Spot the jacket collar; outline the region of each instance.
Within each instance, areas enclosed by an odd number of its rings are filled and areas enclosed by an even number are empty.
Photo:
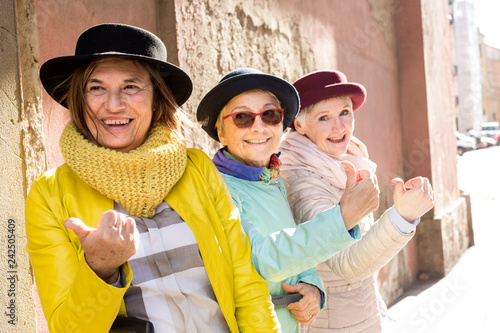
[[[224,148],[221,148],[214,156],[212,160],[219,171],[219,172],[238,178],[250,181],[261,181],[260,175],[263,171],[265,167],[255,167],[249,166],[237,161],[233,160],[229,158],[224,155]]]

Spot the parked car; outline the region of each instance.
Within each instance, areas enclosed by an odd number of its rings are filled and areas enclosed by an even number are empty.
[[[457,132],[455,132],[457,141],[457,154],[461,156],[464,153],[468,151],[476,149],[477,145],[476,144],[476,139],[473,138],[463,133]]]
[[[481,134],[488,137],[491,137],[497,141],[497,146],[500,142],[500,126],[499,122],[486,122],[481,124]]]
[[[486,136],[482,136],[480,137],[481,143],[481,145],[485,145],[485,148],[498,145],[499,144],[498,140],[493,137]]]
[[[487,148],[493,146],[498,145],[498,141],[494,138],[489,136],[483,135],[480,131],[470,130],[469,129],[468,133],[463,133],[471,137],[476,140],[476,148]]]

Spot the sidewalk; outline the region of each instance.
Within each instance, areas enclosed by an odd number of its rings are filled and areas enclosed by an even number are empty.
[[[383,333],[409,333],[420,332],[431,333],[468,332],[481,333],[500,332],[500,209],[500,146],[469,152],[458,158],[459,178],[459,187],[471,195],[475,245],[467,250],[449,274],[441,279],[430,279],[426,281],[418,281],[410,290],[406,291],[400,300],[389,308],[389,315],[396,320]]]

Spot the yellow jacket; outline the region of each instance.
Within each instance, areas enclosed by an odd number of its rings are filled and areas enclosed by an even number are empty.
[[[113,209],[114,202],[86,184],[65,164],[40,176],[33,185],[27,199],[26,208],[27,251],[30,257],[43,309],[51,332],[87,333],[108,332],[116,316],[126,314],[123,296],[133,278],[130,266],[126,262],[122,267],[127,283],[124,288],[113,287],[97,277],[86,263],[79,239],[73,232],[62,225],[68,217],[77,217],[90,227],[95,227],[104,211]],[[187,223],[195,235],[207,272],[220,307],[232,332],[280,332],[279,325],[269,296],[267,284],[258,274],[252,265],[250,243],[240,224],[240,217],[223,180],[207,156],[200,150],[188,148],[188,162],[183,176],[164,199]]]

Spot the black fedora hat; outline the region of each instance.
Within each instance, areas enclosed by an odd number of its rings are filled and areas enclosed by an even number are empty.
[[[94,26],[82,33],[77,42],[74,56],[66,56],[54,58],[47,61],[40,67],[40,79],[45,89],[52,98],[66,108],[68,103],[63,97],[66,91],[57,87],[68,78],[76,68],[87,64],[97,58],[106,56],[121,57],[143,61],[156,68],[173,94],[178,106],[182,105],[191,95],[193,85],[189,76],[182,70],[176,66],[167,62],[167,52],[164,43],[154,34],[146,30],[131,25],[107,23]]]
[[[252,68],[240,68],[227,73],[219,82],[219,83],[206,94],[200,103],[197,110],[197,120],[202,123],[202,127],[208,135],[218,142],[219,140],[215,126],[218,116],[224,106],[234,97],[244,92],[255,89],[260,89],[268,91],[274,94],[278,99],[284,111],[283,122],[283,128],[286,129],[293,120],[299,110],[299,96],[294,86],[285,80],[273,75],[264,73],[262,71]]]

